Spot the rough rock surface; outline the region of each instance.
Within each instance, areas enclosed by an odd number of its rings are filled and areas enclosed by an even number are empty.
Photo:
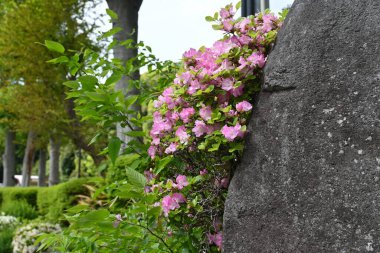
[[[380,0],[334,0],[296,0],[278,37],[277,43],[269,58],[265,69],[264,86],[254,110],[250,125],[250,133],[247,138],[247,144],[242,163],[237,170],[231,183],[225,209],[224,232],[224,252],[248,253],[255,252],[317,252],[380,252],[380,19]]]

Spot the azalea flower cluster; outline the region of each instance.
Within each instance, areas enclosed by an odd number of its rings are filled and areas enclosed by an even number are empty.
[[[154,103],[155,111],[153,115],[153,125],[150,133],[152,141],[148,152],[152,159],[157,155],[172,154],[180,150],[186,149],[192,151],[203,146],[198,146],[206,140],[209,145],[233,142],[243,137],[246,131],[246,119],[252,109],[250,101],[253,92],[258,89],[258,82],[254,79],[258,79],[266,61],[266,56],[276,36],[277,31],[281,24],[278,18],[269,13],[234,19],[235,10],[232,5],[227,5],[212,19],[218,23],[213,27],[225,32],[224,39],[215,42],[211,48],[204,47],[197,50],[191,49],[183,54],[183,68],[177,75],[174,83],[163,92]]]
[[[161,201],[154,204],[157,206],[161,206],[165,217],[168,217],[170,211],[180,208],[180,204],[186,203],[186,199],[182,193],[175,191],[181,191],[185,187],[189,185],[188,178],[184,175],[178,175],[175,180],[175,182],[172,181],[174,180],[168,179],[164,185],[163,182],[149,186],[146,185],[145,192],[152,192],[156,190],[156,188],[159,192],[163,192],[170,193],[163,197]],[[145,171],[144,173],[146,178],[148,182],[155,182],[151,180],[153,180],[156,176],[150,171]]]

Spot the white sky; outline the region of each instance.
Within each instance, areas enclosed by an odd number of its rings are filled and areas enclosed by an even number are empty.
[[[211,23],[205,21],[205,16],[212,16],[216,11],[230,3],[236,4],[239,0],[143,0],[139,15],[139,40],[144,41],[147,45],[151,46],[155,55],[162,60],[172,60],[176,61],[181,59],[183,52],[187,51],[191,47],[196,49],[204,45],[211,46],[214,42],[222,37],[221,32],[215,31],[211,28]],[[283,8],[293,3],[294,0],[270,0],[270,9],[276,14]],[[104,13],[107,6],[105,3],[98,9]],[[111,29],[108,25],[105,30]]]

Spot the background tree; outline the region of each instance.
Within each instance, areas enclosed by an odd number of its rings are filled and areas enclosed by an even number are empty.
[[[118,41],[120,44],[114,48],[114,52],[115,58],[120,59],[123,63],[124,67],[128,61],[136,58],[138,53],[137,47],[128,47],[128,45],[135,44],[138,42],[138,14],[143,0],[107,0],[108,5],[111,10],[116,13],[115,19],[113,23],[113,27],[114,31],[118,31],[114,36],[114,40]],[[122,77],[120,81],[116,84],[115,88],[117,91],[121,90],[125,96],[134,95],[138,94],[139,92],[134,81],[138,81],[140,78],[140,74],[137,68],[131,75]],[[131,139],[125,134],[132,129],[123,123],[119,123],[116,128],[118,138],[122,141],[122,151]],[[131,108],[138,112],[139,112],[141,108],[137,103]]]
[[[86,148],[88,141],[79,139],[84,139],[78,129],[69,127],[76,119],[69,101],[65,101],[65,89],[62,84],[68,75],[67,69],[59,65],[52,65],[48,62],[56,55],[37,43],[46,40],[59,41],[69,49],[78,50],[85,45],[90,45],[91,41],[87,38],[93,27],[79,20],[83,20],[86,4],[93,2],[86,0],[73,0],[65,1],[55,0],[51,1],[41,0],[26,0],[19,4],[9,0],[9,7],[1,20],[0,31],[0,67],[4,76],[3,83],[13,83],[17,88],[13,97],[16,103],[9,103],[9,107],[13,107],[17,116],[15,124],[18,130],[28,133],[28,144],[25,150],[23,172],[24,177],[23,186],[28,185],[28,180],[32,167],[36,140],[41,136],[48,136],[55,152],[50,155],[59,156],[58,140],[64,135],[72,136],[75,144],[91,152],[93,157],[98,156],[95,148]],[[58,163],[52,163],[51,171],[58,172]],[[48,41],[49,45],[54,47],[54,43]],[[58,157],[51,157],[51,159],[58,161]],[[59,46],[55,51],[60,51]],[[60,173],[50,173],[56,175]]]

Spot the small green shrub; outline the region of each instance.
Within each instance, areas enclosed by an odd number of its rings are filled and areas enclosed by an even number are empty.
[[[76,195],[86,193],[87,189],[82,186],[90,181],[84,178],[69,181],[68,182],[51,187],[45,188],[41,188],[38,193],[38,199],[37,203],[40,214],[45,216],[46,220],[54,222],[57,222],[62,215],[63,211],[75,204]]]
[[[27,219],[37,216],[36,213],[43,216],[48,220],[56,223],[62,215],[64,210],[69,208],[75,204],[76,196],[79,194],[83,194],[87,193],[87,189],[83,185],[88,183],[93,179],[83,178],[76,179],[50,187],[6,187],[0,188],[0,210],[13,215]],[[26,214],[22,214],[22,212],[30,212],[30,215]]]
[[[21,200],[13,201],[9,202],[2,206],[2,211],[7,215],[9,215],[23,219],[33,220],[34,219],[38,217],[38,213],[35,208],[31,205],[24,199],[19,199]]]
[[[3,187],[5,188],[0,188],[0,195],[2,196],[1,200],[0,205],[1,206],[13,201],[24,200],[30,205],[36,207],[37,205],[37,195],[39,188],[37,187],[26,187],[28,188],[22,187]]]
[[[13,248],[12,245],[12,240],[14,233],[14,228],[7,228],[0,230],[0,252],[3,253],[12,253]]]

